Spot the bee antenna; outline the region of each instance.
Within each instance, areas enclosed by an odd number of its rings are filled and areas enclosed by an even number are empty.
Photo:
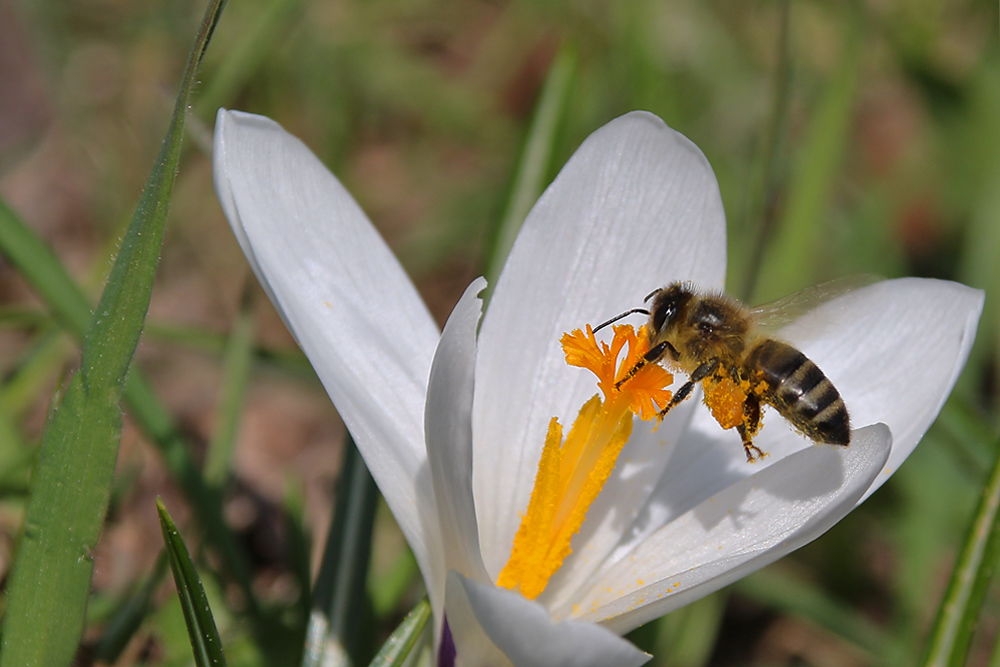
[[[644,308],[634,308],[618,315],[600,324],[592,330],[595,333],[611,324],[620,320],[632,314],[639,313],[650,315],[649,311]]]

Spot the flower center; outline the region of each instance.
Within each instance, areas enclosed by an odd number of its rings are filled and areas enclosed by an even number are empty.
[[[612,344],[597,341],[589,324],[585,332],[578,330],[563,335],[561,340],[567,364],[587,369],[596,375],[601,395],[595,395],[583,405],[567,436],[563,439],[563,428],[554,416],[550,421],[531,498],[514,541],[511,557],[499,575],[497,584],[510,589],[518,588],[524,596],[533,599],[543,592],[549,580],[570,553],[572,536],[578,532],[592,503],[598,495],[613,469],[619,453],[631,434],[633,414],[645,420],[654,420],[670,400],[671,392],[667,389],[674,377],[659,364],[646,364],[618,389],[615,383],[624,378],[649,349],[648,339],[642,327],[638,333],[629,325],[615,326]]]

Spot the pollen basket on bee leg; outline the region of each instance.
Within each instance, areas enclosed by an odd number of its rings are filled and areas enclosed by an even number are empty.
[[[704,398],[705,403],[716,422],[724,429],[732,429],[745,422],[745,403],[748,395],[739,384],[727,376],[717,380],[703,382]]]

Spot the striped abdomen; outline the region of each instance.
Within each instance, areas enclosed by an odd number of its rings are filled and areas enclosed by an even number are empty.
[[[761,395],[761,399],[772,406],[801,432],[815,441],[846,446],[850,440],[850,425],[846,407],[839,393],[819,367],[799,351],[791,346],[776,340],[762,339],[750,350],[745,358],[743,372],[747,378],[757,382],[764,381],[766,388]]]

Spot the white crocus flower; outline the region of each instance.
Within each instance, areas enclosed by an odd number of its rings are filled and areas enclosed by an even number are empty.
[[[780,334],[818,364],[843,395],[855,428],[850,447],[814,446],[771,410],[755,442],[769,457],[748,464],[736,433],[720,429],[697,399],[684,402],[659,425],[627,416],[619,434],[624,447],[571,546],[529,600],[525,582],[497,586],[526,513],[553,417],[567,427],[595,391],[594,377],[566,364],[559,340],[564,333],[638,305],[647,292],[676,280],[688,280],[705,289],[722,289],[726,262],[724,214],[714,173],[697,147],[649,113],[634,112],[611,122],[587,139],[534,207],[521,230],[484,316],[477,296],[486,282],[474,280],[440,333],[409,279],[353,198],[305,146],[268,118],[221,110],[216,125],[214,167],[219,199],[250,264],[329,392],[416,556],[436,618],[436,646],[442,665],[640,665],[650,657],[620,637],[623,633],[724,586],[818,537],[880,486],[912,451],[940,410],[970,351],[983,301],[983,293],[952,282],[906,279],[877,283],[836,298],[792,323]]]

